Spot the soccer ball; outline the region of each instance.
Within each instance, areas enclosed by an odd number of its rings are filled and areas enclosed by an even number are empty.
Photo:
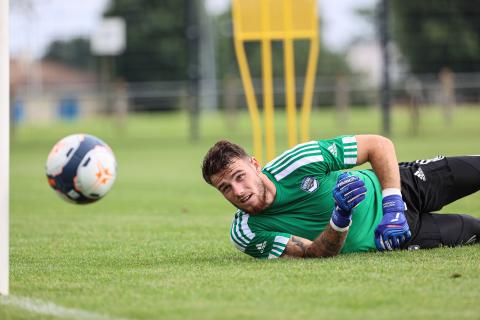
[[[116,159],[111,149],[106,143],[94,136],[85,134],[73,134],[62,139],[54,145],[48,156],[46,163],[46,173],[49,185],[65,200],[79,204],[83,204],[95,202],[104,196],[112,187],[116,177]]]

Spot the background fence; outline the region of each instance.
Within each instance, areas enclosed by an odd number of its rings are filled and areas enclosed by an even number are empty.
[[[14,36],[12,53],[11,72],[13,118],[16,123],[67,120],[107,113],[147,112],[185,110],[246,110],[246,102],[233,50],[232,29],[228,0],[223,3],[222,10],[213,9],[212,1],[165,1],[159,4],[144,0],[133,5],[120,1],[98,1],[96,11],[90,13],[91,29],[72,31],[68,36],[42,35],[42,30],[67,29],[85,18],[79,13],[90,5],[88,0],[83,6],[73,6],[62,19],[50,19],[44,14],[57,3],[32,0],[12,1],[11,32]],[[442,106],[449,109],[459,105],[478,106],[480,101],[480,28],[472,14],[479,11],[478,1],[440,2],[426,2],[421,8],[413,9],[414,1],[401,1],[389,0],[390,21],[387,25],[390,37],[387,49],[391,55],[392,105],[429,106]],[[332,31],[325,2],[320,2],[321,48],[314,90],[313,108],[336,107],[340,110],[351,107],[379,105],[382,70],[380,38],[380,6],[384,1],[364,1],[361,8],[351,7],[352,14],[367,27],[360,28],[340,47],[327,41]],[[126,49],[117,56],[98,56],[90,51],[90,39],[102,17],[119,16],[126,21]],[[276,107],[282,108],[284,104],[284,85],[282,77],[282,50],[274,47],[275,74],[274,89]],[[259,62],[259,49],[252,45],[246,49],[252,61],[252,71],[257,94],[262,95]],[[296,43],[297,93],[302,95],[305,45]],[[404,40],[406,36],[425,43],[418,48]],[[436,37],[430,49],[426,48],[430,33]],[[467,53],[462,53],[463,43],[470,44]],[[411,26],[415,22],[417,30]]]

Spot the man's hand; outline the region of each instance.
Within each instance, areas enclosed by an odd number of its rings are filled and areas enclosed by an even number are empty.
[[[333,191],[333,195],[336,205],[331,218],[330,224],[326,226],[324,231],[313,241],[296,236],[292,236],[287,245],[281,257],[309,258],[331,257],[339,254],[344,244],[351,221],[352,210],[365,198],[366,188],[363,181],[359,178],[348,173],[343,173],[337,178],[337,183]]]
[[[292,236],[287,245],[281,257],[309,258],[331,257],[339,254],[343,246],[348,233],[348,230],[351,222],[352,210],[365,198],[366,188],[363,181],[359,178],[348,173],[342,173],[338,178],[333,193],[336,205],[331,217],[330,224],[326,226],[324,231],[313,241],[296,236]]]
[[[379,251],[400,249],[399,248],[407,241],[411,238],[411,233],[404,213],[405,209],[405,205],[400,195],[395,194],[389,195],[383,198],[382,205],[384,215],[382,220],[375,230],[375,242],[376,246]]]
[[[337,183],[333,191],[333,195],[336,205],[331,217],[331,224],[334,229],[338,231],[343,231],[348,228],[351,222],[352,211],[359,203],[365,199],[366,188],[363,181],[359,178],[348,173],[343,173],[337,178]]]

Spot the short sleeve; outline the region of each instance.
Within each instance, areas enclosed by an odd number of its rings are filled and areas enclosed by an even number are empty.
[[[239,250],[255,258],[266,259],[270,259],[279,258],[282,254],[291,236],[290,234],[286,233],[261,230],[256,230],[249,225],[249,214],[237,210],[230,232],[230,238],[234,246]]]
[[[323,161],[326,166],[328,166],[328,171],[335,171],[345,169],[349,169],[355,166],[357,161],[357,142],[355,136],[342,136],[327,140],[322,140],[318,141],[323,157]]]

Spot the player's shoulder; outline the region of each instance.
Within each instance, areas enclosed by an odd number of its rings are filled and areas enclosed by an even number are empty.
[[[318,141],[309,141],[295,146],[287,150],[274,159],[267,163],[263,169],[264,172],[269,173],[277,182],[283,179],[299,169],[312,163],[323,161],[322,153]]]
[[[349,145],[356,144],[356,135],[349,134],[347,135],[341,135],[333,137],[326,139],[322,139],[317,141],[321,147],[324,147],[333,143],[335,144],[342,145]]]
[[[240,251],[245,252],[245,250],[255,237],[255,233],[252,229],[249,223],[250,218],[249,214],[243,211],[238,209],[235,213],[231,226],[230,231],[230,239],[234,246]]]
[[[264,166],[263,170],[277,176],[279,172],[284,171],[288,173],[297,168],[312,162],[324,161],[323,152],[331,153],[335,155],[337,154],[337,145],[346,148],[356,148],[356,135],[342,135],[327,139],[313,140],[299,144],[287,150],[269,162]]]
[[[265,170],[270,171],[288,161],[289,159],[301,157],[302,155],[309,154],[313,152],[318,151],[319,147],[318,141],[314,140],[299,144],[293,147],[288,149],[272,160],[267,163],[264,168]]]

